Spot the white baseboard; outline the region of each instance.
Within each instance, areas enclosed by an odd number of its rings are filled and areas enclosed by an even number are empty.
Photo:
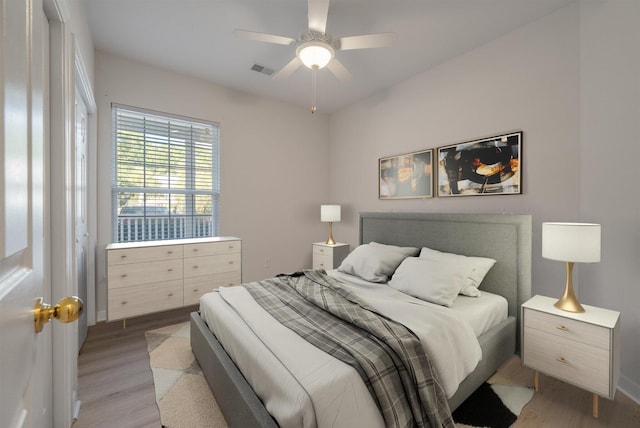
[[[99,322],[106,321],[107,317],[106,316],[106,310],[100,310],[102,311],[97,311],[97,320],[95,321]]]
[[[73,391],[73,408],[72,417],[74,421],[78,419],[81,405],[81,401],[79,399],[78,401],[78,396],[77,391]]]
[[[627,377],[621,374],[619,380],[618,389],[634,401],[640,405],[640,385]]]

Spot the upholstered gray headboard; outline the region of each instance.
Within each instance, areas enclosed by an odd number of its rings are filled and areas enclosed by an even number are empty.
[[[497,261],[484,280],[480,289],[504,296],[509,301],[509,315],[517,317],[519,326],[520,305],[531,297],[531,215],[481,214],[409,213],[381,213],[365,212],[360,214],[360,243],[377,242],[402,246],[427,247],[438,250],[471,256],[480,256],[493,258]]]

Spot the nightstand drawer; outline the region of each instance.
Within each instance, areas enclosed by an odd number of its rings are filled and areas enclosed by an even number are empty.
[[[610,396],[610,352],[606,350],[579,342],[568,340],[555,334],[547,333],[537,329],[531,328],[527,325],[524,330],[524,343],[523,364],[534,369],[563,380],[606,397]]]
[[[331,256],[332,258],[333,253],[333,249],[331,246],[314,244],[313,247],[313,255],[316,256]]]
[[[524,313],[526,327],[536,329],[564,339],[569,339],[606,350],[610,349],[611,343],[610,330],[603,327],[588,323],[574,320],[559,316],[525,308]]]
[[[314,253],[313,258],[313,269],[334,269],[333,262],[333,254],[331,253],[327,254],[323,253]]]

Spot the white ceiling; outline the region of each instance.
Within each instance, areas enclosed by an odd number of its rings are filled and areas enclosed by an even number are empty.
[[[232,34],[235,28],[287,36],[297,39],[307,28],[307,0],[82,0],[85,5],[94,42],[97,49],[211,81],[224,86],[274,98],[310,108],[311,96],[311,71],[302,67],[283,80],[275,80],[266,75],[249,70],[255,63],[277,71],[295,57],[295,46],[283,46],[240,39]],[[350,83],[342,83],[326,69],[318,71],[318,112],[330,113],[459,55],[552,12],[573,0],[331,0],[326,33],[333,37],[385,32],[395,32],[398,38],[392,47],[362,50],[340,51],[335,55],[354,76]]]

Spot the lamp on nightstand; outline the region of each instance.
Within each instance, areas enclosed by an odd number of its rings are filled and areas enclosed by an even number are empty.
[[[571,312],[585,312],[575,295],[572,282],[572,272],[574,263],[594,263],[600,261],[601,226],[597,224],[583,223],[572,223],[544,222],[542,226],[542,257],[549,259],[564,261],[566,265],[566,282],[564,294],[554,305],[558,309]]]
[[[340,222],[341,218],[341,209],[340,205],[321,205],[321,222],[329,222],[329,237],[325,244],[334,245],[335,243],[332,234],[332,226],[333,222]]]

